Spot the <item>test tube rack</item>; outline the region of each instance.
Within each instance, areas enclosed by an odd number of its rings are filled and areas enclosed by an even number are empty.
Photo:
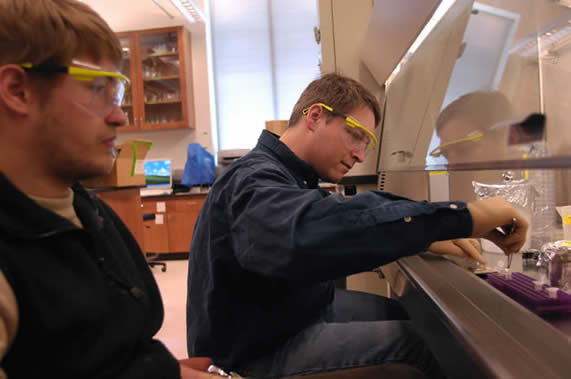
[[[571,296],[563,291],[557,291],[557,299],[553,299],[549,297],[546,290],[547,284],[543,285],[541,291],[536,291],[534,287],[533,278],[521,273],[513,272],[510,280],[501,274],[489,274],[487,278],[487,282],[531,311],[541,316],[548,315],[571,313]]]

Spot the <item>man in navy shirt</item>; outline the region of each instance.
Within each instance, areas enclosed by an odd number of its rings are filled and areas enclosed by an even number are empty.
[[[403,257],[428,250],[467,256],[481,261],[479,252],[465,237],[483,237],[491,239],[508,253],[516,252],[523,244],[528,223],[505,201],[499,198],[467,204],[460,202],[417,202],[388,193],[367,191],[346,200],[318,188],[318,178],[337,183],[354,164],[363,161],[365,152],[376,140],[373,132],[380,119],[379,105],[374,97],[356,81],[334,74],[329,74],[309,84],[295,105],[287,129],[281,138],[264,130],[255,149],[227,169],[213,186],[202,209],[194,231],[189,264],[187,315],[189,356],[210,356],[221,365],[252,377],[276,377],[305,374],[376,365],[387,362],[412,365],[431,377],[442,376],[438,364],[413,329],[405,311],[396,300],[334,288],[333,279],[375,268]],[[510,224],[515,216],[520,228],[509,237],[500,237],[494,227]]]

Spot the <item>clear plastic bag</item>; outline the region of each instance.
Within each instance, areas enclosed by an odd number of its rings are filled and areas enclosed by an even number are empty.
[[[528,220],[531,229],[534,206],[536,195],[536,191],[532,183],[527,180],[512,180],[510,174],[504,174],[504,181],[498,184],[487,184],[474,181],[472,183],[478,200],[486,199],[499,196],[503,197],[507,201],[518,209]],[[484,251],[503,254],[502,250],[494,244],[486,239],[482,239],[481,244]],[[528,249],[530,245],[530,238],[529,232],[522,250]]]

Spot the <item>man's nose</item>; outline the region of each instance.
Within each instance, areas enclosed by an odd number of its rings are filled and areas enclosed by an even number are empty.
[[[362,163],[364,161],[365,157],[365,152],[367,148],[368,147],[361,148],[363,147],[359,147],[359,148],[352,151],[352,157],[356,159],[359,163]]]
[[[112,109],[109,113],[105,119],[106,123],[115,127],[120,127],[124,126],[128,124],[128,119],[126,115],[120,106],[113,104]]]

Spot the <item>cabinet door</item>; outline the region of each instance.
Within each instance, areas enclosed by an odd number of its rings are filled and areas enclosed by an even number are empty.
[[[144,230],[145,252],[148,253],[168,253],[170,250],[168,240],[169,240],[168,233],[168,218],[166,214],[158,213],[155,216],[155,220],[149,220],[144,222]]]
[[[189,252],[192,238],[192,232],[196,218],[193,218],[192,215],[180,212],[173,212],[168,214],[168,233],[169,248],[171,252]]]
[[[183,57],[182,28],[170,28],[163,31],[141,31],[138,37],[140,56],[139,56],[142,75],[143,103],[144,101],[142,129],[166,129],[188,127],[188,116],[186,106],[186,81]]]
[[[169,211],[169,246],[172,252],[188,252],[190,248],[192,238],[193,230],[201,208],[204,202],[204,196],[192,196],[185,198],[177,199],[173,200],[174,204],[174,211]]]
[[[118,34],[118,35],[122,50],[122,60],[120,66],[120,71],[131,80],[130,86],[127,89],[121,106],[123,111],[127,117],[128,121],[127,125],[121,128],[121,131],[137,131],[139,127],[139,109],[140,105],[135,101],[137,98],[138,77],[134,60],[137,55],[135,50],[136,46],[135,40],[133,35],[129,33]]]

